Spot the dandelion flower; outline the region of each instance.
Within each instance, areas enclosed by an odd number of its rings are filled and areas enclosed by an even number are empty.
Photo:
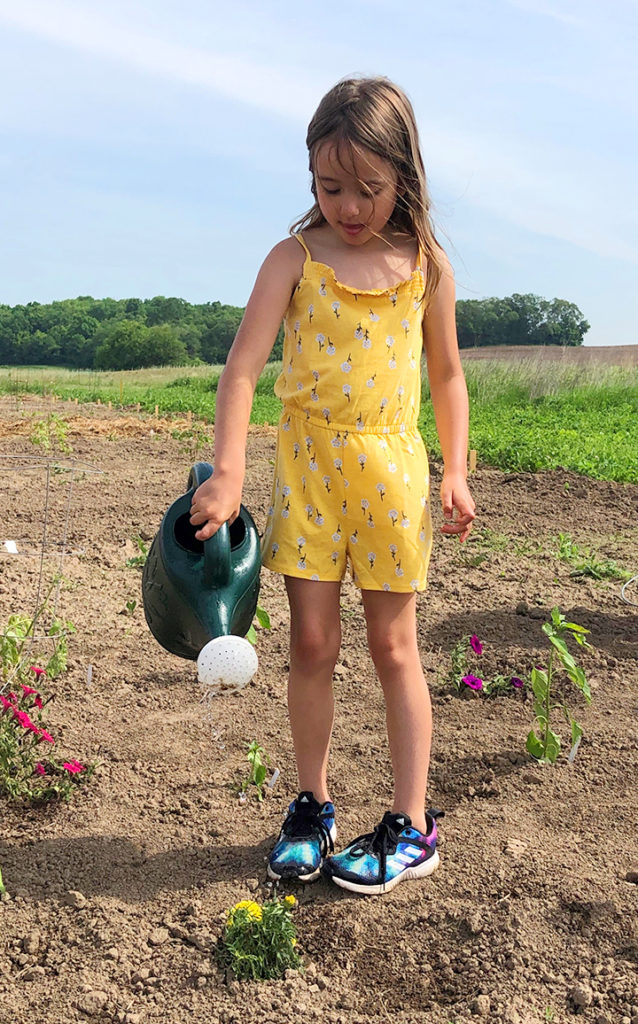
[[[289,906],[291,907],[295,905],[297,901],[294,895],[290,894],[284,897],[284,903]]]

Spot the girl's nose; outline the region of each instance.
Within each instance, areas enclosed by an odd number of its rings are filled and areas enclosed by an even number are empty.
[[[349,197],[345,196],[342,201],[341,208],[342,216],[349,217],[353,217],[358,215],[360,211],[359,201],[353,196]]]

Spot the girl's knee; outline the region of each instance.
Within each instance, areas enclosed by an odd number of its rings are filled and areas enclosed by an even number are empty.
[[[291,658],[299,664],[304,664],[313,669],[320,667],[333,667],[338,658],[341,642],[341,635],[339,630],[326,630],[319,621],[309,625],[302,629],[292,630],[290,644]]]
[[[376,668],[382,679],[386,676],[397,672],[419,659],[418,650],[415,638],[411,635],[407,636],[401,633],[384,632],[377,629],[368,629],[368,636],[369,651]]]

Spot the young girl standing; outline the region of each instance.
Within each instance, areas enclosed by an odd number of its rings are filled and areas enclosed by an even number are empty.
[[[424,590],[432,541],[427,455],[418,428],[421,353],[425,350],[432,399],[444,462],[441,490],[445,534],[467,539],[475,513],[466,480],[468,398],[456,340],[454,282],[449,262],[435,238],[429,212],[430,205],[413,110],[405,94],[385,77],[342,80],[322,99],[307,134],[314,205],[265,259],[218,385],[214,475],[194,493],[190,519],[202,541],[238,515],[244,478],[246,438],[255,386],[272,348],[283,317],[285,329],[283,367],[274,390],[284,405],[279,425],[272,502],[262,543],[262,564],[284,575],[292,615],[288,707],[301,791],[292,803],[269,862],[269,876],[313,881],[321,872],[346,889],[372,894],[390,890],[401,880],[429,875],[438,865],[435,816],[425,810],[431,731],[431,705],[417,647],[416,592]],[[392,807],[374,829],[334,854],[335,814],[327,782],[328,754],[334,715],[332,680],[341,642],[340,587],[348,563],[362,595],[369,647],[384,693],[395,789]]]

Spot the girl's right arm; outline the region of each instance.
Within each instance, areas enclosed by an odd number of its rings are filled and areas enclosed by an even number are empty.
[[[192,498],[190,523],[201,528],[194,534],[198,540],[207,540],[226,521],[232,522],[239,513],[245,470],[246,439],[256,383],[272,350],[283,317],[301,274],[303,253],[296,239],[288,238],[278,244],[269,254],[261,267],[239,328],[218,383],[215,419],[215,462],[213,475],[196,490]]]

